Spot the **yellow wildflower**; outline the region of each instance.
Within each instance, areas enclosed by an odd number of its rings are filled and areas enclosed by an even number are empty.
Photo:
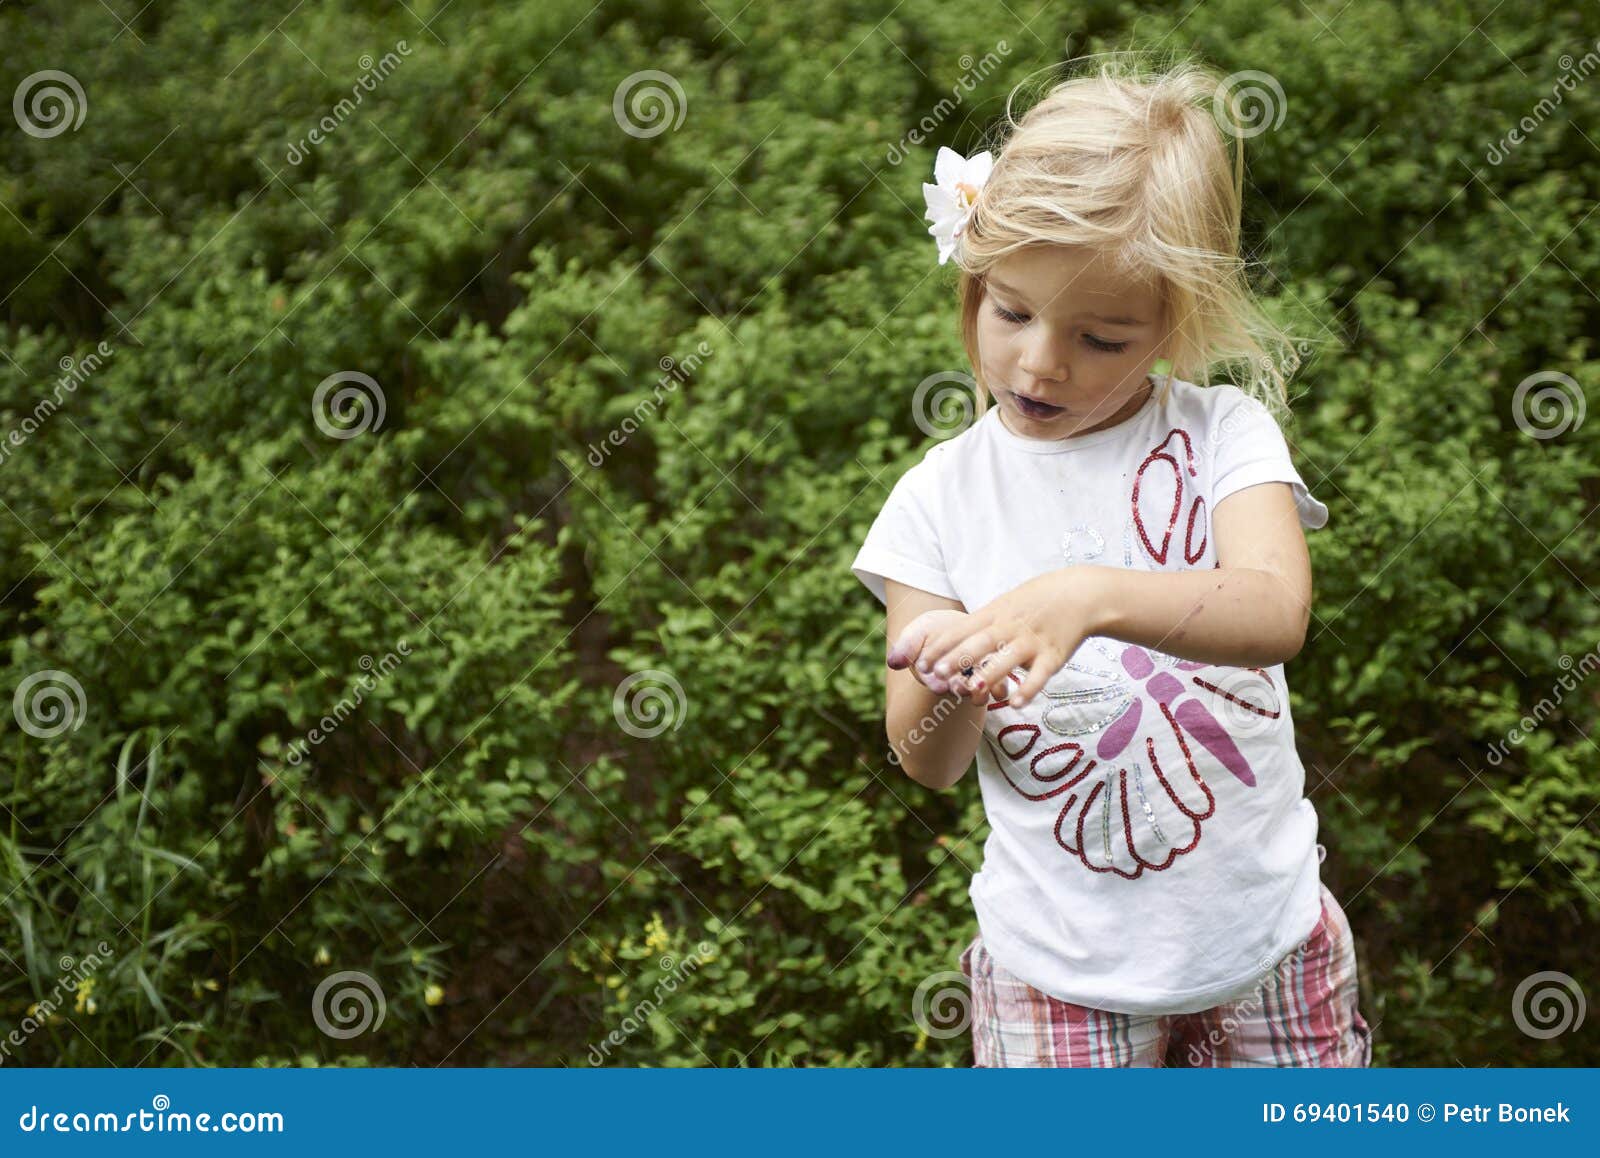
[[[431,983],[426,986],[425,993],[425,1001],[428,1006],[438,1006],[443,1002],[445,994],[443,987],[435,983]]]

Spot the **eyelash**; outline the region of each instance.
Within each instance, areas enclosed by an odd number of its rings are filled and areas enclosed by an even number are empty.
[[[1085,333],[1084,340],[1095,351],[1111,354],[1121,353],[1126,350],[1129,342],[1108,342]],[[1020,324],[1023,320],[1021,316],[1013,313],[995,304],[994,308],[996,316],[1001,320],[1010,324]]]

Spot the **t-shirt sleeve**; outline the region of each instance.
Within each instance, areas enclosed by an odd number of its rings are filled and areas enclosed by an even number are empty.
[[[1327,523],[1329,512],[1327,507],[1312,495],[1291,459],[1287,442],[1277,422],[1265,405],[1233,385],[1217,387],[1227,395],[1215,416],[1212,432],[1215,447],[1211,503],[1213,510],[1225,497],[1248,487],[1267,482],[1284,482],[1290,485],[1302,525],[1309,529],[1319,529]]]
[[[887,603],[885,580],[890,579],[939,596],[959,600],[948,575],[938,532],[937,497],[933,487],[935,464],[927,457],[902,474],[876,517],[852,564],[852,572],[886,607]]]

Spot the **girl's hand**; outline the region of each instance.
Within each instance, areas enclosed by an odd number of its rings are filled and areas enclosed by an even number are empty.
[[[1010,707],[1019,708],[1027,704],[1098,628],[1089,610],[1096,604],[1086,570],[1068,567],[1043,574],[971,613],[940,621],[927,633],[914,657],[927,679],[949,679],[963,667],[973,666],[970,686],[977,696],[998,684],[994,699],[1002,698],[1006,674],[1018,666],[1026,667],[1028,675],[1010,699]]]
[[[925,644],[936,631],[960,637],[969,633],[972,616],[965,612],[949,609],[935,609],[918,616],[908,623],[888,652],[887,665],[894,670],[909,669],[911,675],[935,694],[953,694],[959,697],[977,699],[982,690],[971,686],[958,667],[953,667],[947,675],[932,674],[918,665],[918,659],[927,658],[929,668],[936,655],[930,657]],[[1001,680],[993,698],[1001,698],[1005,681]]]

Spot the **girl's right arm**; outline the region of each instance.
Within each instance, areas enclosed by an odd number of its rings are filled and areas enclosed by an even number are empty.
[[[921,677],[916,670],[916,662],[926,632],[915,638],[904,667],[886,669],[886,726],[893,760],[914,780],[934,790],[946,790],[961,779],[973,762],[983,731],[989,696],[965,697],[945,691],[934,691],[922,681],[926,677],[942,688],[946,685],[935,676]],[[914,619],[931,612],[930,623],[944,615],[966,616],[962,603],[885,578],[887,613],[887,647],[893,647]]]

